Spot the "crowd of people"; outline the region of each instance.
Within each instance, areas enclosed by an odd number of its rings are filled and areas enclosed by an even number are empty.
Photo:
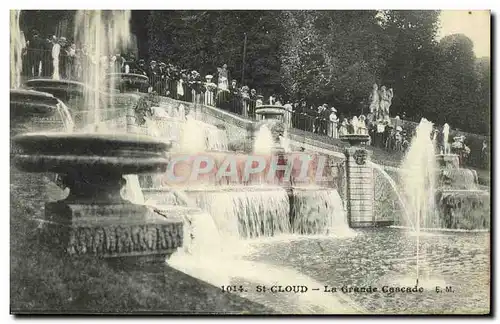
[[[379,103],[380,108],[375,108],[377,98],[374,94],[369,114],[349,117],[337,116],[337,110],[327,104],[318,106],[308,105],[305,101],[297,102],[284,101],[282,96],[274,94],[266,98],[255,89],[250,89],[246,84],[240,87],[235,79],[231,80],[227,65],[217,68],[216,76],[208,74],[203,79],[199,72],[181,68],[171,63],[153,60],[147,62],[143,59],[136,59],[132,54],[116,54],[100,57],[98,61],[104,73],[113,72],[129,73],[148,76],[149,86],[140,91],[153,92],[159,95],[190,102],[197,102],[212,106],[253,119],[257,118],[255,111],[257,107],[265,104],[282,105],[286,109],[290,126],[302,130],[334,138],[347,134],[371,134],[372,144],[386,149],[404,151],[408,146],[407,133],[398,125],[394,125],[389,117],[389,104]],[[89,55],[86,45],[78,48],[74,42],[70,42],[64,37],[51,36],[44,40],[35,30],[31,38],[26,43],[23,62],[23,75],[27,77],[43,77],[57,79],[82,80],[84,64],[95,64],[96,59]]]
[[[32,31],[30,39],[25,40],[22,55],[22,76],[27,77],[42,77],[56,79],[77,79],[81,73],[80,60],[85,54],[85,48],[81,49],[77,49],[76,44],[72,42],[68,41],[66,37],[58,37],[54,35],[44,38],[36,31]]]
[[[286,111],[285,117],[290,127],[334,138],[347,134],[370,134],[370,144],[391,151],[406,152],[415,128],[406,128],[400,117],[390,118],[390,108],[394,94],[392,89],[374,84],[370,97],[370,104],[366,115],[350,116],[337,115],[337,109],[325,103],[317,107],[304,101],[297,102],[285,101],[282,96],[273,94],[266,98],[258,91],[246,85],[240,86],[236,80],[230,78],[230,73],[226,64],[214,70],[214,75],[208,74],[203,78],[199,71],[186,69],[163,61],[137,59],[131,54],[112,54],[98,58],[92,56],[85,45],[78,47],[64,37],[51,36],[46,38],[42,37],[34,30],[32,36],[26,43],[23,53],[23,65],[22,74],[26,77],[43,77],[57,79],[82,80],[85,64],[99,64],[104,74],[114,72],[137,74],[147,76],[149,84],[139,91],[149,92],[179,100],[201,103],[218,108],[253,119],[257,119],[255,112],[257,107],[266,104],[283,106]]]

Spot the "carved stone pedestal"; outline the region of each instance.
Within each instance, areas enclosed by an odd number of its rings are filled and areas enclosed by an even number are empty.
[[[176,218],[168,219],[145,206],[129,203],[106,205],[95,205],[60,202],[46,203],[45,218],[43,225],[43,235],[44,241],[55,249],[66,253],[72,256],[91,254],[106,258],[117,258],[132,257],[141,261],[165,261],[166,257],[175,251],[178,247],[182,246],[183,237],[182,219]]]

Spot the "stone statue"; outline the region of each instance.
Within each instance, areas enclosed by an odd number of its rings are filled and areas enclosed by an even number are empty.
[[[385,118],[385,116],[389,116],[389,109],[392,102],[393,94],[393,89],[391,88],[387,91],[385,86],[382,86],[379,95],[380,99],[379,114],[383,117],[381,118]]]
[[[369,105],[370,113],[373,114],[374,116],[378,116],[378,112],[380,104],[380,98],[379,94],[378,85],[374,83],[373,88],[369,98],[370,102],[370,107]]]
[[[229,78],[228,73],[227,66],[225,63],[222,68],[217,68],[218,72],[218,87],[221,89],[227,90],[229,86],[228,80]]]

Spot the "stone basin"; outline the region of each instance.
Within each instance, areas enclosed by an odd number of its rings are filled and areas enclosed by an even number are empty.
[[[24,85],[25,87],[40,91],[46,92],[51,94],[63,101],[68,102],[76,98],[82,98],[86,92],[97,91],[91,87],[83,83],[75,81],[67,80],[38,79],[32,79],[25,82]],[[102,95],[107,95],[107,94],[101,91]],[[77,106],[76,108],[81,108]]]
[[[110,73],[106,75],[108,79],[119,79],[123,81],[135,83],[148,83],[150,79],[146,76],[141,74],[127,73]]]
[[[21,103],[23,104],[28,103],[43,104],[50,107],[54,107],[59,101],[53,95],[49,93],[26,89],[10,89],[10,103]],[[11,111],[11,113],[16,113],[16,111]]]
[[[52,116],[57,112],[59,100],[49,93],[31,90],[17,89],[10,89],[10,116],[15,118],[30,117],[34,115],[46,117]]]
[[[109,134],[99,133],[86,134],[82,133],[30,133],[17,136],[13,138],[18,150],[15,162],[20,169],[30,172],[43,172],[66,173],[76,170],[102,174],[107,173],[131,174],[157,172],[165,172],[168,161],[164,153],[171,147],[169,143],[158,141],[146,136],[113,133]]]
[[[93,98],[92,94],[99,94],[99,103],[96,109],[107,110],[101,108],[112,106],[110,101],[111,97],[108,93],[93,89],[93,88],[83,83],[75,81],[67,80],[37,79],[32,79],[25,82],[23,86],[29,89],[50,93],[55,97],[59,99],[67,105],[74,121],[77,127],[80,128],[86,124],[93,123],[93,114],[90,112],[94,111],[93,105],[96,104],[91,100],[85,98]]]
[[[120,92],[124,92],[134,90],[146,90],[149,85],[149,78],[145,75],[129,73],[109,73],[106,77],[109,81],[114,82],[114,89],[120,89]]]
[[[15,135],[22,133],[37,131],[62,131],[72,128],[72,122],[70,114],[66,106],[51,94],[38,91],[22,89],[10,89],[10,108],[11,130],[11,135]]]
[[[277,119],[285,114],[286,110],[283,106],[275,105],[263,105],[256,108],[255,112],[258,116],[259,115],[266,117],[263,119]],[[270,117],[272,118],[267,118]]]
[[[354,146],[355,146],[367,143],[369,141],[370,137],[369,135],[365,134],[348,134],[346,135],[342,135],[339,137],[342,141],[347,142],[351,145]]]

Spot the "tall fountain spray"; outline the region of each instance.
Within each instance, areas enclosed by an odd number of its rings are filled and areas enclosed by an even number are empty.
[[[449,137],[449,133],[450,129],[449,124],[445,123],[443,127],[443,154],[448,154],[452,153],[450,151]]]
[[[196,120],[189,116],[186,120],[183,126],[179,145],[183,152],[184,153],[203,153],[206,149],[206,138],[204,130],[199,124]]]
[[[10,89],[19,88],[21,81],[22,59],[22,51],[25,45],[25,39],[23,34],[20,28],[20,24],[19,22],[20,18],[21,10],[11,10],[10,13]]]
[[[107,68],[106,61],[101,58],[117,54],[120,48],[124,48],[128,46],[130,41],[130,20],[131,14],[130,10],[78,10],[75,17],[75,37],[82,45],[87,46],[90,59],[82,69],[84,83],[90,85],[84,96],[84,105],[92,110],[91,114],[88,118],[87,123],[92,123],[97,125],[101,120],[100,111],[102,99],[102,94],[100,90],[106,87],[108,93],[112,93],[114,88],[113,84],[104,85]]]
[[[434,195],[436,183],[435,174],[437,169],[433,142],[431,138],[431,133],[433,129],[433,124],[429,121],[423,118],[417,127],[416,132],[402,165],[402,170],[403,194],[407,210],[415,227],[416,235],[417,267],[416,271],[417,281],[418,283],[419,273],[418,263],[419,253],[419,243],[421,227],[430,227],[435,217],[435,210]]]
[[[275,147],[275,144],[273,140],[273,136],[271,131],[267,125],[262,125],[258,131],[256,132],[254,145],[253,146],[253,152],[257,154],[266,155],[270,155]]]
[[[428,225],[432,223],[433,213],[435,209],[433,192],[436,185],[436,179],[435,174],[437,167],[432,139],[431,140],[432,123],[426,119],[422,119],[416,130],[416,135],[413,139],[402,165],[403,196],[406,204],[407,209],[412,216],[412,222],[418,232],[419,227]]]

